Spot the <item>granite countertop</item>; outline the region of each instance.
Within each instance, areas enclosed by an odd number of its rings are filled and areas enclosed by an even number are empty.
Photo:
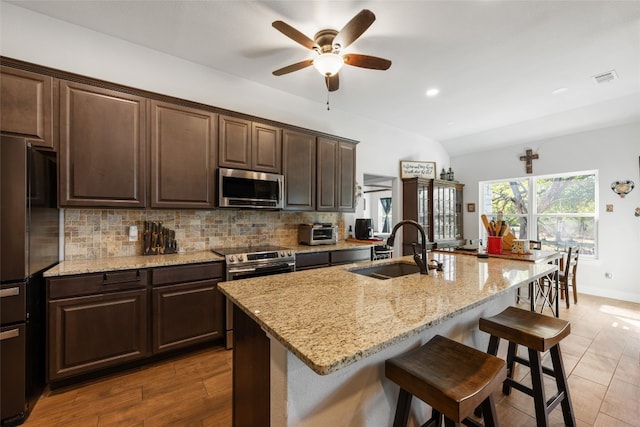
[[[88,260],[82,260],[64,261],[44,272],[44,277],[50,277],[92,273],[118,270],[122,270],[176,265],[209,262],[224,261],[225,258],[210,251],[200,251],[196,252],[192,252],[162,255],[114,257]]]
[[[291,246],[289,245],[284,245],[288,248],[294,249],[296,253],[305,253],[320,252],[341,250],[345,250],[363,248],[372,247],[382,243],[378,242],[365,243],[361,242],[353,242],[342,240],[335,244],[325,245],[312,245],[314,246],[300,244]]]
[[[417,273],[387,280],[381,280],[350,272],[352,269],[401,261],[413,265],[412,257],[359,263],[221,283],[218,288],[252,318],[270,335],[281,343],[320,376],[329,374],[412,336],[509,291],[514,287],[524,285],[555,270],[555,265],[530,263],[505,259],[479,259],[475,257],[451,254],[429,253],[429,259],[437,259],[443,263],[444,271],[426,276]]]
[[[96,259],[64,261],[46,271],[43,277],[50,277],[92,273],[108,271],[155,267],[208,262],[224,261],[224,257],[209,251],[192,252],[162,255],[113,257]],[[283,245],[299,253],[307,253],[373,247],[374,243],[370,244],[341,241],[334,245],[318,245],[314,246],[302,245]]]

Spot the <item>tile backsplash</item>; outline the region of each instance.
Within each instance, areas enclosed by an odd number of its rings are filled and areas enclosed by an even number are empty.
[[[64,209],[64,260],[79,260],[123,256],[141,255],[143,251],[142,233],[145,221],[161,222],[163,226],[175,231],[179,250],[190,252],[222,247],[272,245],[290,246],[297,244],[298,224],[319,222],[332,223],[339,226],[339,236],[344,236],[344,217],[342,213],[334,213],[243,210],[232,210],[220,209],[209,211],[182,210]],[[138,226],[138,241],[129,242],[129,226]]]

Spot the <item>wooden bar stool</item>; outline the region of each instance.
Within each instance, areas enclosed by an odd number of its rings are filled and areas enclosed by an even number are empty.
[[[499,426],[492,394],[506,378],[506,368],[504,360],[477,350],[444,337],[437,335],[426,344],[409,352],[387,360],[385,364],[385,375],[400,386],[400,392],[393,427],[405,427],[409,417],[412,395],[417,397],[433,408],[432,418],[424,425],[441,426],[443,415],[446,426],[458,426],[462,424],[474,426],[482,426],[476,421],[468,417],[473,413],[475,408],[480,406],[487,427]]]
[[[548,414],[561,402],[564,421],[566,426],[575,426],[576,424],[568,387],[566,375],[560,351],[560,341],[570,334],[570,323],[567,321],[514,307],[509,307],[497,315],[487,318],[481,318],[479,322],[479,329],[491,335],[489,344],[488,353],[496,356],[501,337],[509,342],[507,357],[507,377],[503,385],[503,393],[509,395],[512,387],[533,397],[537,422],[537,426],[549,426]],[[516,362],[530,367],[532,384],[532,389],[514,380],[513,379],[513,369]],[[557,385],[557,394],[546,401],[543,379],[543,373],[554,377]],[[541,352],[550,351],[553,369],[541,365]],[[522,345],[528,348],[528,360],[517,355],[518,345]]]

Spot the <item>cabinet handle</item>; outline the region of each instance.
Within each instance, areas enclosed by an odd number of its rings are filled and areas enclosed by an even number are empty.
[[[20,293],[19,287],[11,287],[13,288],[8,288],[0,290],[0,298],[3,297],[18,296]]]
[[[0,341],[3,341],[7,339],[19,337],[19,329],[17,328],[5,331],[0,333]]]

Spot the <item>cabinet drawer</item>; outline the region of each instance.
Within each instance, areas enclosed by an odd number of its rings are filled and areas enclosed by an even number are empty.
[[[323,252],[304,253],[296,254],[296,270],[301,270],[313,268],[325,267],[329,266],[329,251]]]
[[[147,270],[136,269],[136,270],[115,271],[109,272],[53,278],[47,279],[47,287],[48,299],[54,299],[75,296],[104,293],[116,291],[134,289],[147,286]]]
[[[331,265],[336,265],[356,262],[363,261],[367,261],[371,260],[371,248],[361,248],[363,249],[358,249],[335,251],[331,252]]]
[[[24,282],[7,285],[3,285],[0,289],[0,323],[3,324],[12,323],[26,320],[26,285]]]
[[[223,277],[223,264],[219,262],[212,263],[194,264],[168,267],[154,268],[152,271],[152,277],[151,282],[153,286],[203,280],[214,279],[219,279]]]

